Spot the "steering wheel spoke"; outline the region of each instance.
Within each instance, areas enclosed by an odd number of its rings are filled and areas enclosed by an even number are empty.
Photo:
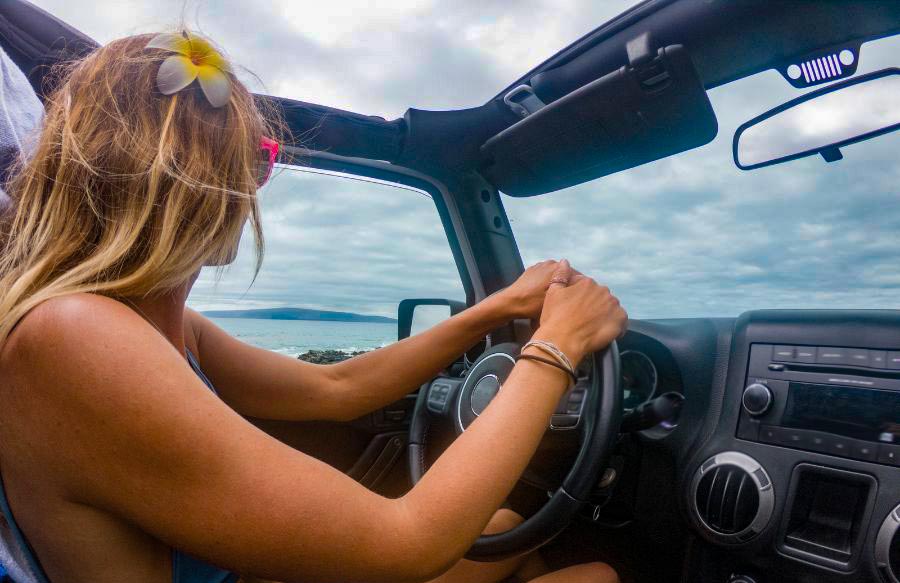
[[[464,379],[448,377],[438,377],[432,381],[427,388],[425,402],[426,407],[429,413],[436,416],[443,417],[450,417],[461,386],[463,385]]]

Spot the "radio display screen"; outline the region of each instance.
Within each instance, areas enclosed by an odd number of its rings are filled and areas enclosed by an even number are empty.
[[[880,390],[790,382],[789,393],[781,425],[798,429],[805,429],[825,432],[868,441],[891,441],[900,443],[900,391]]]

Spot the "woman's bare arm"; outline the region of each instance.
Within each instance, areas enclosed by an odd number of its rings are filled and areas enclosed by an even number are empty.
[[[245,344],[195,312],[189,311],[188,321],[197,339],[200,363],[226,402],[243,415],[262,418],[290,420],[351,420],[398,400],[432,378],[492,330],[516,317],[537,317],[556,261],[548,261],[529,268],[517,282],[505,290],[417,335],[375,351],[332,365],[315,365]]]
[[[278,580],[314,581],[423,581],[454,564],[478,536],[533,454],[567,381],[559,370],[529,362],[520,363],[486,412],[453,444],[413,490],[397,501],[380,497],[329,466],[281,444],[250,425],[203,386],[176,351],[139,317],[119,303],[92,296],[74,296],[45,303],[25,318],[4,350],[2,363],[16,391],[4,391],[5,421],[20,436],[25,452],[71,500],[99,508],[128,521],[166,543],[229,569]],[[573,316],[558,308],[558,329],[549,323],[544,337],[555,338],[573,359],[610,341],[623,328],[617,302],[590,281],[568,287],[568,304],[595,305],[591,319],[576,318],[593,336],[566,328]]]

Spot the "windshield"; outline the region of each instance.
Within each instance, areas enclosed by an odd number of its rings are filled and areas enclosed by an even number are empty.
[[[737,169],[732,160],[732,137],[740,123],[801,94],[773,70],[711,90],[709,95],[719,121],[719,135],[710,145],[562,191],[527,199],[503,198],[525,265],[550,257],[568,257],[575,267],[609,286],[634,318],[733,316],[750,309],[779,308],[897,308],[900,304],[900,164],[900,131],[844,148],[844,160],[829,164],[817,156],[747,172]],[[900,36],[864,44],[857,75],[900,64]]]

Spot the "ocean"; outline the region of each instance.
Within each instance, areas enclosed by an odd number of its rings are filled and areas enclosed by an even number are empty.
[[[296,356],[309,350],[337,350],[347,352],[366,350],[383,347],[397,340],[397,325],[393,323],[337,322],[294,320],[276,320],[233,318],[210,318],[213,322],[235,337],[247,343],[280,353]]]

